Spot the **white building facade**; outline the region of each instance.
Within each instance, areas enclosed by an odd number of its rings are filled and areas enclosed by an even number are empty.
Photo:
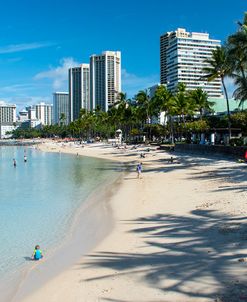
[[[37,119],[36,116],[36,110],[34,106],[29,106],[28,109],[28,119],[31,120],[36,120]]]
[[[24,109],[20,111],[19,112],[19,119],[18,117],[19,122],[24,122],[28,120],[29,119],[28,116],[28,111]]]
[[[70,120],[70,112],[69,107],[70,109],[69,102],[69,93],[67,92],[55,92],[53,95],[53,123],[56,124],[65,123],[63,124],[68,125]],[[65,118],[65,120],[63,121],[61,121],[61,115],[64,114]]]
[[[121,51],[106,51],[99,55],[92,55],[90,58],[90,110],[93,110],[98,107],[102,110],[106,112],[117,100],[118,95],[121,91]]]
[[[79,118],[80,111],[81,109],[90,110],[90,71],[89,64],[81,64],[80,66],[71,68],[69,70],[69,109],[70,115],[68,120],[73,121]]]
[[[16,129],[16,124],[15,126],[16,120],[16,105],[14,105],[8,104],[3,101],[0,101],[0,138],[7,138],[12,136],[8,133]]]
[[[175,93],[178,83],[184,83],[189,91],[198,88],[202,88],[208,95],[208,97],[223,97],[221,83],[219,78],[209,82],[205,79],[201,78],[206,74],[201,70],[208,65],[205,61],[206,59],[210,59],[212,55],[212,50],[216,49],[216,47],[221,45],[221,40],[214,40],[209,38],[209,34],[192,32],[193,33],[186,32],[184,28],[179,28],[175,31],[166,33],[160,37],[160,80],[161,84],[166,84],[168,89]]]
[[[3,124],[12,124],[16,122],[16,105],[14,105],[8,104],[3,101],[0,101],[0,123]]]
[[[53,105],[51,104],[47,104],[43,102],[42,102],[39,104],[34,105],[35,110],[36,114],[36,118],[40,121],[42,125],[51,125],[52,123],[53,109]]]

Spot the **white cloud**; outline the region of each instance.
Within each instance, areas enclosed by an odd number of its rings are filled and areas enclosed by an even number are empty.
[[[34,89],[34,85],[30,84],[13,84],[15,85],[1,86],[0,89],[0,94],[13,93],[19,93],[27,91],[32,90]]]
[[[69,57],[70,58],[64,58],[60,60],[60,65],[57,67],[51,67],[48,71],[44,71],[39,73],[35,75],[34,79],[37,80],[48,79],[52,81],[52,85],[53,89],[58,90],[62,89],[67,91],[68,87],[68,69],[72,67],[78,66],[81,63],[76,62],[73,58]]]
[[[132,97],[136,94],[141,90],[146,89],[158,83],[159,83],[159,75],[157,74],[144,77],[138,76],[134,74],[128,73],[126,69],[122,69],[122,91],[126,93],[127,93],[128,97]]]
[[[55,45],[49,42],[33,42],[35,43],[31,43],[15,44],[9,45],[0,47],[0,54],[13,53],[18,52],[35,49],[46,47]]]

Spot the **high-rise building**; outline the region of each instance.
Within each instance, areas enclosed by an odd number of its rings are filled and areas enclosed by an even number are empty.
[[[15,129],[16,127],[15,122],[16,124],[16,105],[14,105],[8,104],[3,101],[0,101],[0,138],[7,138],[12,136],[9,133]]]
[[[90,110],[100,107],[101,110],[105,111],[116,102],[118,94],[121,90],[121,52],[117,51],[106,51],[99,55],[92,55],[90,58]]]
[[[60,124],[61,122],[66,125],[68,125],[70,120],[69,101],[69,94],[66,92],[55,92],[53,95],[53,123],[56,124]],[[61,118],[63,114],[65,119],[62,122],[61,119]]]
[[[69,107],[70,115],[70,121],[73,121],[79,118],[79,113],[82,108],[90,111],[89,85],[90,78],[89,75],[89,64],[82,64],[78,67],[74,67],[69,69],[69,101],[70,109]]]
[[[0,124],[12,124],[16,122],[16,105],[14,105],[8,104],[3,101],[0,101]]]
[[[212,50],[216,49],[217,46],[220,46],[220,40],[209,39],[209,34],[192,32],[193,33],[186,32],[186,29],[179,28],[175,31],[166,33],[160,37],[160,80],[161,84],[166,84],[168,89],[174,92],[179,82],[180,83],[184,83],[189,91],[200,87],[205,91],[206,91],[209,97],[223,97],[220,79],[216,79],[210,82],[202,78],[206,74],[201,70],[208,65],[204,60],[211,58],[212,54]]]
[[[41,124],[44,125],[51,125],[52,123],[52,117],[53,105],[51,104],[46,104],[43,102],[42,102],[39,104],[34,105],[34,106],[36,113],[36,118],[41,121]]]

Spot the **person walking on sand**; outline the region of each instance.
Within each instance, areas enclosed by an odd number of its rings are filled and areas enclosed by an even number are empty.
[[[141,178],[142,168],[142,163],[138,163],[137,166],[136,171],[137,169],[137,178]]]

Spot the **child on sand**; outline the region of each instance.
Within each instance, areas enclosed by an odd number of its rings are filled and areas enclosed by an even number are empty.
[[[32,259],[35,260],[41,260],[39,259],[43,258],[43,254],[41,250],[40,251],[40,246],[38,245],[36,245],[34,251],[32,255]]]

